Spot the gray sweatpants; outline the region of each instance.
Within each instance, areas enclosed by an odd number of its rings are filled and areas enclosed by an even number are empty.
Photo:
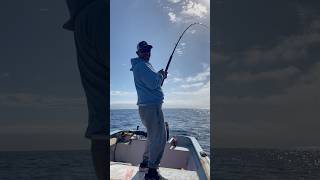
[[[143,157],[143,161],[148,162],[148,167],[153,168],[158,168],[163,154],[166,142],[166,132],[163,114],[162,109],[162,104],[158,104],[158,105],[139,106],[139,112],[141,120],[144,126],[146,127],[148,136]]]

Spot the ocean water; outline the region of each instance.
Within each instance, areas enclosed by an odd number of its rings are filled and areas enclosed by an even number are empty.
[[[169,126],[170,137],[177,135],[187,135],[195,137],[198,141],[200,145],[203,149],[205,151],[210,155],[210,110],[206,109],[163,109],[164,117],[165,121],[168,122]],[[135,130],[138,125],[140,130],[146,130],[141,122],[138,111],[137,109],[120,109],[118,110],[111,110],[110,117],[110,130],[113,131],[118,129],[131,130]]]
[[[320,180],[320,149],[306,149],[300,148],[302,149],[217,149],[213,150],[213,169],[212,176],[217,180],[236,180],[240,179],[247,180]]]

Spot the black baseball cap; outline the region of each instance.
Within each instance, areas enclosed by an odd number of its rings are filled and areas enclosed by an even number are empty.
[[[146,52],[150,51],[153,47],[154,46],[150,45],[145,41],[142,41],[138,43],[137,47],[137,51],[140,52]]]

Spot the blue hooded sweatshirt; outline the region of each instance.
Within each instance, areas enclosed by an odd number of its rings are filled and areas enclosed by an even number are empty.
[[[163,78],[162,74],[156,72],[150,63],[143,60],[144,59],[138,58],[135,58],[131,59],[132,68],[129,70],[133,71],[135,86],[137,91],[138,99],[137,105],[144,105],[159,104],[163,103],[164,96],[161,87],[161,85]]]

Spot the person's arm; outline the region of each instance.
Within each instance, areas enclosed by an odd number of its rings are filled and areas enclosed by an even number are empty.
[[[150,89],[155,89],[161,87],[161,84],[163,80],[164,76],[160,73],[159,72],[157,73],[150,69],[145,63],[141,63],[139,69],[139,74],[143,83]]]

